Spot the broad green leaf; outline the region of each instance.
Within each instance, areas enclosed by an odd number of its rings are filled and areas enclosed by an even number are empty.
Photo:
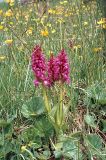
[[[49,158],[51,154],[49,150],[45,150],[44,152],[43,150],[43,154],[46,158],[47,160]]]
[[[104,150],[102,145],[102,141],[101,137],[100,137],[96,134],[88,134],[85,138],[84,136],[84,141],[87,147],[90,152],[91,157],[93,157],[93,155],[94,155],[99,158],[101,159],[102,157],[102,160],[105,160],[106,154],[103,153]]]
[[[34,120],[34,125],[24,131],[20,137],[20,139],[21,139],[26,143],[30,145],[33,144],[31,145],[35,148],[40,148],[42,145],[42,138],[43,140],[43,144],[48,144],[48,142],[49,138],[53,136],[54,130],[53,126],[52,126],[47,117],[47,116],[42,115],[42,116],[36,118],[35,122]]]
[[[102,120],[103,128],[103,132],[106,132],[106,120]]]
[[[98,127],[97,126],[95,123],[95,121],[94,117],[88,114],[87,113],[84,117],[85,122],[90,126],[94,128]]]
[[[20,137],[20,139],[24,140],[24,142],[28,144],[29,147],[37,148],[41,147],[42,144],[41,139],[40,137],[44,136],[42,134],[37,128],[33,127],[34,128],[27,128],[29,129],[25,130],[25,133],[24,131]]]
[[[24,117],[29,118],[37,116],[42,114],[43,112],[44,114],[44,110],[45,110],[43,101],[42,97],[32,97],[34,98],[30,98],[27,102],[22,105],[21,113],[22,113]]]
[[[61,150],[63,146],[63,142],[61,142],[56,144],[55,145],[55,149],[57,150]]]
[[[59,158],[59,160],[62,156],[62,151],[61,150],[57,150],[53,152],[55,153],[54,154],[56,159]]]
[[[79,160],[81,159],[81,153],[80,149],[78,145],[78,141],[75,141],[71,139],[70,141],[70,139],[66,141],[63,143],[63,154],[66,158],[70,158],[77,159],[79,158]]]
[[[25,118],[29,118],[30,116],[30,112],[28,106],[25,104],[23,104],[21,111],[21,112]]]
[[[44,115],[42,117],[38,117],[36,122],[35,123],[36,128],[41,132],[39,133],[42,133],[43,137],[44,135],[46,139],[47,137],[47,139],[51,137],[53,135],[54,131],[53,125],[51,124],[48,118],[48,116]]]
[[[102,139],[100,138],[101,137],[96,134],[88,134],[87,137],[87,139],[90,145],[95,148],[98,149],[102,149]]]
[[[101,105],[105,105],[106,103],[106,86],[103,84],[98,84],[98,82],[96,82],[96,83],[87,88],[86,92],[87,94],[85,101],[86,102],[87,101],[88,102],[87,98],[88,99],[90,100],[91,99],[95,102],[93,103],[97,103]]]

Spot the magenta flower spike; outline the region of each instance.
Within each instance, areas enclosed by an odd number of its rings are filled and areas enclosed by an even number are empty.
[[[45,86],[48,86],[49,85],[46,75],[47,67],[46,60],[40,46],[39,45],[35,46],[35,47],[33,51],[31,59],[32,61],[31,65],[32,63],[32,69],[34,73],[36,79],[34,81],[35,86],[36,86],[40,85],[38,84],[41,83]]]
[[[53,56],[54,55],[51,55],[50,60],[48,62],[48,78],[50,82],[51,85],[53,85],[55,81],[58,81],[59,79],[59,71],[60,71],[58,58]]]
[[[70,69],[68,61],[68,58],[66,53],[64,49],[56,56],[58,57],[54,57],[52,54],[49,61],[48,62],[48,78],[50,82],[51,86],[52,85],[56,82],[54,81],[62,81],[62,83],[66,82],[68,85],[70,82],[70,74],[69,76],[70,72]]]
[[[60,70],[59,69],[60,79],[64,84],[65,81],[68,85],[70,82],[70,68],[68,60],[68,57],[64,49],[62,50],[61,51],[58,55],[57,58],[58,58]]]

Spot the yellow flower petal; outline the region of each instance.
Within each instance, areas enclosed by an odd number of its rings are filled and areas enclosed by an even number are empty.
[[[93,48],[93,50],[95,53],[98,52],[102,51],[102,47],[96,47],[98,48]]]
[[[0,30],[3,30],[4,28],[4,26],[0,25]]]
[[[13,13],[10,8],[7,12],[6,10],[5,16],[8,17],[12,16],[13,14]]]
[[[26,146],[22,146],[21,148],[21,152],[24,152],[26,150]]]
[[[45,37],[48,37],[49,33],[47,29],[41,31],[41,35]]]
[[[6,59],[6,56],[0,56],[0,61],[2,61]]]
[[[5,44],[8,44],[9,45],[13,43],[13,40],[11,39],[7,39],[6,41],[5,39]]]

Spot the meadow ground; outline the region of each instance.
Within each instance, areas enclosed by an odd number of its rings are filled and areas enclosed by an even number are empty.
[[[106,104],[105,67],[106,50],[105,48],[106,19],[103,15],[102,9],[99,5],[96,0],[85,3],[81,0],[72,0],[62,1],[51,0],[47,6],[45,2],[36,3],[32,3],[21,5],[13,0],[9,0],[6,2],[0,3],[0,160],[53,160],[57,159],[64,160],[106,160]],[[31,66],[31,57],[33,48],[38,44],[40,45],[47,60],[51,57],[51,55],[57,56],[61,51],[64,48],[67,53],[70,70],[70,84],[62,83],[57,81],[54,85],[49,88],[44,87],[41,83],[39,87],[35,87],[33,83],[34,77]]]

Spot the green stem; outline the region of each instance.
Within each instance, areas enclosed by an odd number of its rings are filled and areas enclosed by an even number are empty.
[[[47,112],[50,113],[51,109],[51,105],[50,105],[46,91],[46,90],[43,86],[43,93],[45,106]]]
[[[36,159],[31,152],[27,149],[24,150],[29,154],[29,155],[31,159],[31,160],[35,160]]]
[[[57,110],[56,117],[56,121],[57,125],[59,128],[59,130],[61,130],[63,122],[63,88],[61,84],[60,88],[60,92],[59,103]]]
[[[60,116],[61,126],[63,122],[63,88],[61,84],[60,95],[60,104],[59,108]]]

